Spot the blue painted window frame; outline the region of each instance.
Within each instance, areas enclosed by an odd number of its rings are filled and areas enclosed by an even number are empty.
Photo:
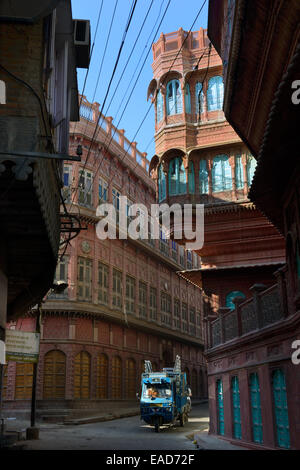
[[[225,430],[224,409],[224,403],[223,386],[222,381],[223,380],[219,379],[216,382],[216,393],[217,413],[217,432],[220,436],[225,434]]]
[[[165,199],[166,197],[166,177],[162,167],[162,165],[159,166],[158,175],[158,186],[159,198],[159,202]]]
[[[209,190],[208,175],[207,165],[207,161],[206,159],[202,159],[200,160],[199,169],[199,190],[200,194],[208,194]]]
[[[208,82],[207,97],[207,105],[208,111],[222,110],[223,106],[224,92],[224,87],[223,80],[221,76],[215,76],[211,78],[210,78]]]
[[[204,111],[204,97],[203,86],[201,82],[197,82],[195,88],[195,93],[196,109],[196,113],[199,114],[199,92],[200,94],[200,113],[202,114]]]
[[[239,381],[238,376],[233,376],[231,379],[231,385],[232,401],[233,423],[233,437],[236,439],[242,439],[241,419],[240,402],[240,396]]]
[[[261,444],[263,443],[263,434],[262,417],[261,408],[260,387],[258,373],[256,372],[252,372],[249,377],[250,401],[251,410],[252,426],[252,434],[253,442]]]
[[[246,295],[243,292],[239,291],[230,291],[226,296],[226,304],[225,302],[226,307],[230,308],[233,310],[235,307],[234,303],[232,301],[233,298],[237,297],[241,297],[244,299],[246,299]]]
[[[181,88],[179,80],[175,79],[168,82],[167,87],[166,99],[167,105],[167,115],[171,115],[178,114],[182,113],[182,97]]]
[[[244,176],[242,160],[242,156],[240,155],[236,155],[235,158],[235,174],[236,188],[239,189],[243,189],[244,187]]]
[[[289,424],[288,409],[286,388],[285,375],[282,369],[275,369],[272,374],[272,380],[273,402],[275,419],[276,433],[277,445],[282,448],[290,449],[290,441]]]
[[[215,192],[227,191],[232,189],[232,180],[231,167],[229,163],[229,157],[226,155],[218,155],[213,158],[212,173],[212,191]]]
[[[156,103],[157,121],[158,124],[163,118],[163,97],[161,91],[159,90],[157,94]]]
[[[191,100],[190,87],[188,83],[185,86],[185,112],[189,114],[191,113]]]
[[[194,165],[192,161],[190,161],[189,164],[188,176],[189,192],[190,194],[194,194],[195,192],[195,178]]]
[[[168,179],[169,187],[169,195],[172,196],[172,195],[185,194],[187,185],[186,182],[186,172],[184,167],[182,157],[176,157],[169,161]]]

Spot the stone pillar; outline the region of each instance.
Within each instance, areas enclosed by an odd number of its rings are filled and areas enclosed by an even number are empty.
[[[112,134],[112,122],[113,118],[109,116],[105,118],[107,122],[107,127],[106,131],[109,136],[113,135]]]
[[[119,138],[119,144],[123,149],[124,147],[124,137],[125,131],[124,129],[120,129],[118,130]]]
[[[232,200],[235,201],[237,200],[236,180],[235,177],[235,158],[231,151],[229,161],[231,168],[232,186]]]
[[[245,152],[242,155],[243,174],[244,180],[244,197],[247,197],[248,193],[248,189],[247,172],[247,160]]]

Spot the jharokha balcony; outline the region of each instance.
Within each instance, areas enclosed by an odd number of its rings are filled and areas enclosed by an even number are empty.
[[[249,289],[253,292],[253,297],[246,300],[238,296],[233,299],[234,308],[223,307],[218,309],[217,317],[208,306],[206,317],[207,321],[207,354],[214,354],[225,347],[227,348],[235,348],[244,343],[251,344],[259,337],[263,338],[272,337],[274,330],[282,328],[283,322],[286,326],[293,321],[293,317],[297,309],[297,305],[291,305],[291,298],[288,294],[290,287],[287,281],[286,270],[286,266],[278,270],[275,274],[277,278],[277,283],[269,288],[262,284],[255,284]]]

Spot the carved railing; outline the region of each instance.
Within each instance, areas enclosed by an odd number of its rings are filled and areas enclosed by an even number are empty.
[[[235,339],[246,335],[252,332],[261,330],[270,326],[283,319],[286,315],[286,310],[285,305],[281,297],[282,293],[282,283],[278,276],[279,283],[267,289],[264,285],[256,284],[249,289],[253,292],[253,297],[245,302],[241,297],[233,299],[235,306],[234,311],[227,308],[220,308],[218,318],[208,322],[208,349],[216,347]]]

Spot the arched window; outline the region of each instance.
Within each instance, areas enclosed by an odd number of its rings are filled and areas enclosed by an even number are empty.
[[[117,356],[115,356],[112,361],[112,399],[121,399],[122,397],[122,363],[121,359]]]
[[[226,295],[226,307],[233,309],[235,308],[235,304],[233,303],[233,299],[237,297],[242,297],[240,298],[246,299],[246,297],[244,293],[240,291],[232,291]]]
[[[249,155],[247,157],[247,163],[246,167],[247,171],[247,180],[249,188],[251,186],[254,175],[257,162],[253,156]]]
[[[44,399],[65,398],[65,392],[66,370],[66,356],[62,351],[54,350],[47,353],[44,358],[44,386],[43,395]]]
[[[156,103],[157,123],[161,121],[163,117],[163,97],[161,91],[159,90],[157,94]]]
[[[200,160],[199,171],[199,188],[200,194],[208,194],[209,189],[208,178],[207,164],[207,160],[203,159]]]
[[[199,105],[200,107],[200,113],[203,113],[204,111],[204,97],[203,86],[201,82],[197,82],[196,84],[195,91],[196,110],[196,113],[199,114]]]
[[[126,398],[128,399],[132,399],[136,398],[136,365],[134,360],[132,359],[127,359],[126,362],[126,371],[125,382]]]
[[[108,398],[108,359],[106,355],[104,354],[99,354],[97,358],[97,376],[96,393],[96,397],[99,399],[104,399]]]
[[[189,162],[188,176],[189,192],[190,194],[194,194],[195,192],[195,180],[194,165],[192,161]]]
[[[236,188],[239,189],[243,189],[244,185],[244,175],[243,170],[242,159],[241,155],[236,155],[235,158],[235,172]]]
[[[185,112],[189,114],[191,113],[191,101],[190,88],[189,84],[186,84],[185,87]]]
[[[186,174],[182,159],[181,157],[176,157],[170,161],[169,166],[168,178],[169,180],[169,195],[173,195],[182,194],[186,193]]]
[[[209,79],[207,93],[207,103],[208,111],[210,111],[221,110],[223,106],[224,90],[223,80],[221,76],[216,76]]]
[[[212,191],[215,192],[228,190],[232,190],[232,184],[231,167],[229,163],[229,159],[227,155],[220,155],[213,158],[212,175]]]
[[[180,84],[179,80],[174,79],[167,83],[167,96],[166,94],[167,101],[167,114],[170,115],[178,114],[182,113],[182,96]]]
[[[82,351],[76,355],[75,359],[74,368],[74,398],[79,399],[86,399],[90,398],[90,355],[86,351]]]
[[[159,177],[158,178],[158,186],[159,198],[159,202],[165,199],[166,197],[166,179],[165,174],[163,170],[162,165],[160,165],[158,173]]]
[[[33,363],[16,363],[16,371],[15,394],[15,399],[31,399],[32,395],[33,373]]]

